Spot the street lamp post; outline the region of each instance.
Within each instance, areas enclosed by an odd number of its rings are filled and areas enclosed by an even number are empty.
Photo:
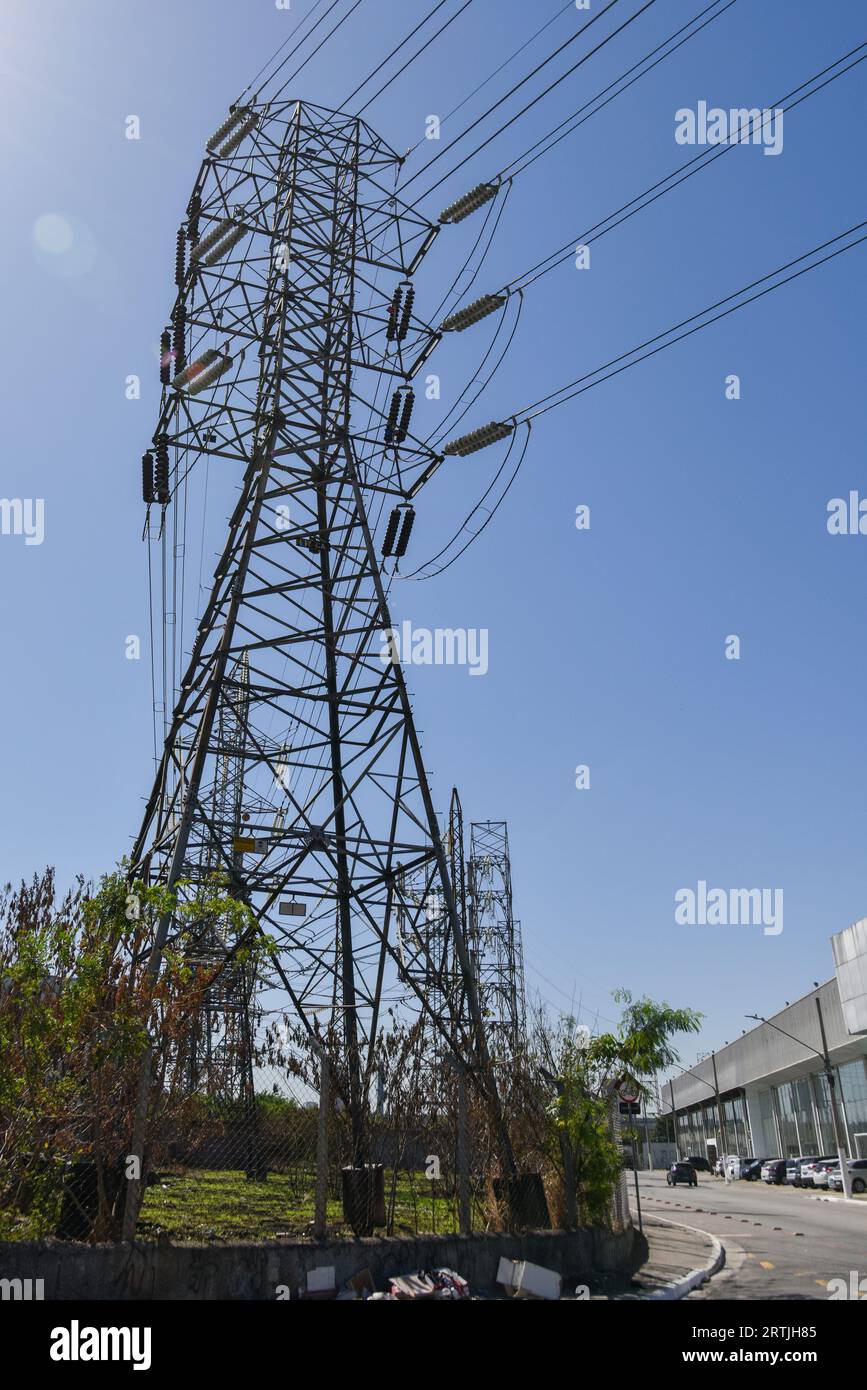
[[[843,1135],[843,1131],[837,1103],[836,1079],[828,1048],[820,999],[817,994],[815,1001],[817,1010],[822,1048],[821,1053],[802,1039],[796,1037],[764,1017],[757,1015],[747,1015],[748,1018],[764,1023],[804,1047],[822,1060],[828,1085],[833,1127],[840,1168],[844,1196],[847,1200],[852,1198],[851,1181],[848,1164],[848,1147]]]
[[[727,1160],[728,1154],[728,1147],[725,1130],[724,1114],[719,1089],[715,1053],[711,1053],[711,1057],[714,1079],[714,1088],[717,1110],[717,1116],[723,1150],[723,1168],[726,1181],[729,1181]]]
[[[699,1076],[689,1068],[682,1068],[681,1074],[688,1074],[713,1091],[716,1099],[717,1117],[720,1134],[720,1139],[723,1150],[722,1160],[722,1166],[724,1181],[727,1185],[731,1181],[726,1161],[726,1140],[721,1101],[720,1097],[715,1059],[715,1054],[711,1054],[712,1058],[714,1078],[713,1086],[703,1078]],[[673,1121],[676,1134],[676,1126],[673,1090],[673,1082],[670,1081],[670,1087]]]

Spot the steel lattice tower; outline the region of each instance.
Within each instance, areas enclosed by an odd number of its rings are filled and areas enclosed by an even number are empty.
[[[222,922],[204,917],[184,950],[186,962],[216,976],[206,990],[197,1016],[192,1021],[188,1043],[188,1086],[191,1094],[204,1093],[217,1102],[226,1119],[240,1125],[244,1142],[246,1169],[251,1178],[262,1174],[257,1145],[258,1117],[255,1105],[254,1055],[255,1051],[257,972],[254,962],[233,958],[233,942]],[[226,682],[225,697],[219,705],[217,727],[217,765],[211,807],[211,822],[234,842],[241,835],[243,810],[245,730],[249,712],[249,665],[244,653]],[[213,846],[205,845],[198,875],[200,882],[222,871]],[[240,855],[234,851],[235,867],[240,868]]]
[[[492,1051],[499,1057],[522,1046],[526,1036],[526,1010],[521,925],[514,917],[507,822],[472,822],[468,870],[470,915],[469,930],[471,953],[476,964],[479,998],[485,1025],[490,1034]]]
[[[194,900],[216,873],[253,911],[259,930],[276,941],[273,976],[311,1036],[317,1019],[340,1030],[356,1163],[366,1161],[365,1126],[375,1041],[387,998],[407,993],[475,1077],[494,1109],[507,1169],[512,1162],[494,1085],[469,956],[401,667],[382,646],[392,621],[374,538],[382,505],[401,509],[388,526],[405,525],[413,487],[435,458],[407,429],[413,401],[409,382],[437,340],[414,312],[411,276],[438,230],[393,194],[400,160],[362,120],[295,101],[237,109],[209,144],[178,241],[178,297],[164,339],[162,406],[152,448],[144,463],[149,536],[163,530],[166,513],[202,457],[239,475],[240,490],[186,668],[179,677],[161,759],[132,856],[132,875],[171,886]],[[429,982],[439,969],[431,954],[425,904],[441,902],[467,1010],[451,1012]],[[160,922],[150,956],[153,970],[177,926],[170,916]],[[377,388],[386,381],[386,408],[377,404]]]
[[[425,942],[424,958],[419,964],[424,973],[419,982],[434,1010],[419,1039],[419,1047],[433,1062],[442,1057],[445,1037],[435,1021],[438,1017],[448,1018],[450,1031],[459,1036],[468,1034],[471,1026],[464,975],[456,948],[449,914],[441,894],[431,888],[427,876],[417,871],[403,876],[403,897],[413,904],[416,920],[404,921],[403,912],[398,913],[398,933],[402,949],[405,929],[412,939],[423,933]],[[453,788],[444,842],[455,907],[463,936],[470,946],[467,935],[466,873],[462,808],[457,790]],[[477,964],[470,949],[471,972],[478,992]],[[420,912],[422,925],[417,921]]]

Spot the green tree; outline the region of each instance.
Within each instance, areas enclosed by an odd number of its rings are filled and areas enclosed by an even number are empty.
[[[548,1155],[563,1181],[566,1225],[608,1220],[614,1188],[621,1170],[622,1152],[612,1122],[618,1084],[629,1078],[643,1095],[650,1095],[649,1081],[657,1071],[679,1060],[674,1040],[678,1035],[698,1032],[702,1016],[691,1009],[679,1009],[644,997],[636,999],[624,988],[613,994],[623,1011],[616,1031],[593,1036],[572,1017],[565,1017],[553,1024],[540,1008],[534,1022],[533,1050],[550,1097],[545,1106]]]
[[[52,869],[14,890],[8,885],[0,893],[0,1183],[0,1235],[30,1238],[54,1232],[66,1202],[79,1206],[82,1227],[94,1239],[111,1239],[117,1234],[139,1063],[149,1039],[155,1055],[150,1124],[161,1122],[186,1102],[181,1080],[192,1021],[215,972],[191,965],[185,950],[191,932],[204,920],[219,918],[229,939],[238,941],[240,954],[255,949],[245,941],[251,921],[247,907],[226,895],[218,882],[194,902],[183,902],[163,888],[128,883],[122,869],[104,877],[94,891],[81,879],[59,899]],[[142,963],[156,921],[167,910],[174,914],[179,930],[157,978],[151,983]],[[84,1202],[71,1176],[85,1169],[95,1200]]]

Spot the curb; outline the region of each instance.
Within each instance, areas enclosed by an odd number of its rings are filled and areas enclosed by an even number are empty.
[[[726,1257],[725,1249],[717,1237],[711,1233],[682,1223],[671,1221],[654,1215],[653,1219],[660,1224],[689,1231],[698,1231],[711,1242],[713,1250],[712,1258],[705,1266],[691,1271],[681,1278],[662,1288],[640,1296],[643,1301],[671,1301],[681,1299],[717,1274],[724,1265]]]
[[[844,1204],[856,1207],[867,1209],[867,1203],[860,1201],[858,1197],[846,1198],[842,1196],[832,1196],[817,1194],[807,1194],[807,1199],[816,1201],[827,1202],[835,1204]]]

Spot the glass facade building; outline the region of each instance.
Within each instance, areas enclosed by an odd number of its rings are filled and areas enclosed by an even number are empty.
[[[681,1154],[707,1155],[710,1150],[756,1158],[814,1156],[837,1153],[832,1096],[824,1061],[827,1056],[833,1068],[836,1105],[843,1132],[841,1137],[851,1157],[867,1158],[867,917],[834,939],[839,973],[738,1037],[667,1083],[670,1110],[676,1115],[676,1140]],[[840,959],[849,972],[841,982]],[[717,1116],[716,1087],[720,1088],[720,1112]]]
[[[756,1158],[814,1156],[836,1152],[836,1147],[828,1083],[824,1072],[812,1073],[750,1094],[753,1088],[746,1088],[745,1094],[722,1097],[724,1140],[718,1125],[716,1105],[713,1100],[676,1112],[676,1142],[681,1155],[707,1155],[711,1144],[719,1156],[723,1151]],[[867,1158],[867,1058],[858,1058],[835,1069],[839,1112],[847,1137],[850,1156]]]

